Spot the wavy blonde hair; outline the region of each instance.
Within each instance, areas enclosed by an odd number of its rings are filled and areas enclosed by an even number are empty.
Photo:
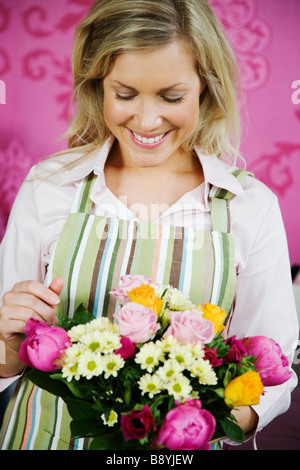
[[[199,120],[198,127],[187,143],[189,148],[199,146],[204,153],[235,159],[239,155],[240,135],[240,122],[238,100],[236,91],[239,84],[239,77],[236,59],[225,33],[213,10],[207,0],[98,0],[93,5],[89,14],[78,26],[75,33],[73,56],[74,94],[76,112],[66,135],[70,149],[93,150],[104,143],[110,134],[103,117],[103,80],[109,73],[117,56],[128,51],[152,50],[170,43],[178,39],[185,39],[193,50],[196,66],[201,80],[206,86],[201,95]]]

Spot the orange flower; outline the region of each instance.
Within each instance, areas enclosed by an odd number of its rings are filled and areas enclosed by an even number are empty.
[[[152,309],[158,316],[161,312],[163,307],[163,300],[159,298],[155,295],[155,291],[153,287],[148,284],[142,284],[142,285],[127,292],[128,295],[131,301],[142,305]]]
[[[233,407],[246,406],[254,405],[259,403],[260,399],[260,395],[262,394],[264,388],[260,378],[259,373],[252,370],[251,370],[237,377],[230,382],[225,389],[225,396],[224,394],[225,403]]]
[[[225,320],[226,316],[226,312],[219,307],[219,306],[207,303],[206,303],[203,308],[200,304],[203,314],[201,315],[206,319],[210,321],[214,324],[214,327],[215,335],[222,331],[224,328],[223,321]]]

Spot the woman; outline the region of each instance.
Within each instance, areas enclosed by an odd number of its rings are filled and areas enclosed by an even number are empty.
[[[224,163],[225,158],[234,164],[238,156],[239,128],[236,93],[237,71],[233,54],[218,22],[206,0],[179,0],[145,1],[101,0],[95,3],[89,15],[78,27],[74,50],[74,76],[77,111],[69,131],[69,151],[45,161],[32,169],[16,200],[1,248],[1,292],[3,303],[0,312],[1,338],[5,341],[7,361],[0,369],[3,387],[24,370],[18,354],[26,320],[32,316],[55,324],[57,307],[70,315],[82,301],[96,315],[112,316],[115,305],[109,293],[124,273],[148,275],[154,281],[168,283],[183,290],[197,303],[209,302],[221,305],[227,313],[228,334],[242,336],[261,334],[275,338],[291,361],[298,331],[289,271],[289,261],[284,230],[276,197],[262,184],[246,173]],[[21,380],[3,427],[1,443],[3,449],[54,449],[85,448],[84,440],[71,441],[69,434],[67,413],[61,401]],[[288,408],[295,381],[294,376],[290,381],[267,392],[258,406],[241,408],[235,412],[240,425],[250,436]]]

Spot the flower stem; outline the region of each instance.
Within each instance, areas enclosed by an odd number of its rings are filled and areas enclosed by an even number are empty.
[[[126,404],[129,405],[130,405],[131,399],[131,386],[129,385],[127,386],[126,386],[125,390],[124,399]]]

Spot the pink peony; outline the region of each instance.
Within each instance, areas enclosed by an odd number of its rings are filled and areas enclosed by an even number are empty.
[[[248,356],[251,355],[258,359],[255,364],[264,386],[272,386],[281,384],[289,380],[292,375],[292,371],[289,368],[288,358],[283,353],[280,347],[273,339],[263,336],[256,336],[254,337],[248,337],[242,340]]]
[[[119,312],[113,315],[118,320],[119,331],[121,336],[129,338],[134,343],[143,343],[148,341],[151,337],[160,327],[157,321],[158,319],[157,314],[153,312],[153,310],[140,304],[129,302],[122,307]]]
[[[199,311],[191,309],[183,312],[179,311],[170,311],[170,325],[164,335],[166,337],[171,335],[177,338],[182,344],[194,344],[201,342],[206,344],[212,341],[214,337],[214,327],[213,323],[203,318]]]
[[[120,354],[123,359],[126,360],[133,356],[135,353],[136,349],[136,345],[127,337],[122,337],[120,341],[122,345],[121,348],[118,349],[114,351],[116,355],[117,354]]]
[[[63,351],[72,345],[67,333],[63,328],[50,326],[46,323],[33,318],[31,318],[26,322],[25,331],[27,338],[21,345],[19,355],[24,364],[42,371],[51,372],[61,368],[56,362],[60,358]]]
[[[121,277],[122,285],[117,287],[112,291],[110,293],[113,297],[117,299],[121,305],[123,305],[130,301],[130,299],[127,294],[127,292],[135,288],[139,287],[143,284],[148,284],[152,283],[152,281],[143,275],[125,275]]]
[[[156,429],[155,424],[154,418],[150,409],[147,405],[144,405],[142,410],[138,410],[134,409],[128,414],[123,414],[121,418],[121,427],[123,435],[126,440],[134,439],[142,439],[146,437],[151,430]]]
[[[183,404],[180,404],[167,413],[163,425],[160,427],[156,444],[159,446],[162,445],[171,450],[210,450],[210,446],[209,441],[214,434],[216,423],[215,419],[211,413],[201,408],[201,400],[190,399]]]

